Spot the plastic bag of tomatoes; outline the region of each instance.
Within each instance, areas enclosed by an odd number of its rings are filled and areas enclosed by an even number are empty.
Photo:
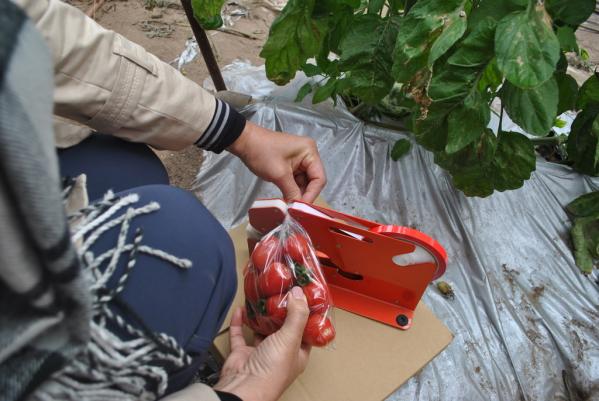
[[[306,296],[310,313],[303,335],[303,342],[315,346],[326,346],[335,338],[335,331],[331,320],[332,306],[330,294],[309,236],[295,220],[287,216],[283,223],[265,236],[256,245],[246,268],[244,278],[245,306],[244,321],[254,332],[267,336],[281,328],[286,316],[287,297],[291,296],[289,290],[294,286],[300,286]]]

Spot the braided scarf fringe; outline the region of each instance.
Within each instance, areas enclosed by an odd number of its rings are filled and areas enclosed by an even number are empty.
[[[138,194],[130,194],[118,199],[110,190],[102,200],[69,216],[72,227],[73,241],[81,243],[78,249],[85,274],[90,284],[93,316],[90,326],[91,338],[84,351],[42,385],[31,398],[42,401],[65,400],[112,400],[116,401],[135,400],[155,400],[165,393],[168,382],[167,369],[177,369],[191,363],[191,359],[172,337],[162,333],[154,333],[147,329],[136,328],[108,307],[109,303],[119,301],[118,296],[123,290],[140,254],[150,255],[168,262],[181,269],[189,269],[192,264],[190,260],[179,258],[166,252],[142,244],[143,232],[138,227],[131,241],[126,242],[134,218],[157,211],[160,207],[158,203],[152,202],[140,207],[134,207],[139,200]],[[120,225],[119,235],[115,247],[99,255],[95,254],[89,249],[105,232]],[[107,283],[114,273],[121,257],[127,257],[126,269],[113,289],[107,288]],[[122,340],[108,329],[109,322],[131,335],[132,340]],[[124,208],[128,208],[119,217],[113,217]],[[69,191],[67,187],[63,195],[67,196]]]

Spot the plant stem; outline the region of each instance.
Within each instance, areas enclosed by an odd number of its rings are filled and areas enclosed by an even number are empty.
[[[503,103],[501,105],[500,118],[498,128],[498,135],[501,131],[502,133],[502,123],[504,110]]]
[[[358,114],[362,111],[367,107],[366,103],[362,102],[359,103],[359,104],[354,107],[351,108],[350,111],[352,114],[358,116]]]

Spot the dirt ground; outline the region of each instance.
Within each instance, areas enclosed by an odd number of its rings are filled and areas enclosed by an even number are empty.
[[[164,61],[169,63],[174,61],[184,49],[186,40],[193,37],[190,26],[178,0],[108,0],[98,10],[93,17],[100,24],[121,34],[144,47]],[[221,68],[238,58],[247,59],[255,65],[263,65],[263,60],[258,55],[268,35],[269,28],[277,13],[273,8],[262,6],[266,2],[259,0],[226,1],[230,9],[246,8],[249,12],[247,16],[234,18],[234,24],[230,29],[249,36],[249,38],[219,31],[207,32],[217,59]],[[182,151],[156,151],[166,167],[172,184],[189,190],[202,163],[202,151],[192,146]],[[588,71],[599,64],[599,34],[592,30],[599,29],[599,16],[595,14],[577,33],[579,44],[589,52],[589,61],[582,66]],[[200,54],[195,60],[183,68],[183,73],[189,78],[201,85],[210,75]],[[65,0],[86,12],[99,0]]]
[[[174,61],[184,49],[186,40],[194,37],[184,12],[177,0],[108,0],[94,15],[95,20],[103,26],[119,33],[142,46],[165,62],[169,63]],[[207,32],[219,65],[223,67],[238,58],[247,59],[257,66],[264,63],[258,55],[267,37],[269,27],[276,14],[275,10],[263,7],[252,1],[239,2],[249,8],[249,15],[238,19],[230,29],[249,35],[251,39],[218,31]],[[172,184],[189,190],[202,163],[202,151],[193,146],[181,151],[156,151],[166,167]],[[189,78],[201,85],[210,75],[200,54],[194,61],[184,66],[183,73]],[[71,0],[69,2],[85,12],[90,9],[97,0]]]

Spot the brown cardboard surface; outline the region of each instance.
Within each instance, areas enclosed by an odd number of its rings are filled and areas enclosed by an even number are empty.
[[[334,319],[337,335],[332,349],[313,348],[307,369],[284,394],[280,401],[379,401],[384,399],[421,369],[450,343],[453,337],[451,333],[432,313],[424,304],[420,303],[416,309],[413,326],[409,330],[403,331],[353,314],[339,309],[334,309]],[[226,331],[232,312],[238,305],[243,305],[243,269],[248,259],[245,226],[242,225],[230,231],[235,247],[239,283],[236,298],[221,331]],[[215,346],[224,357],[230,352],[228,332],[222,332],[215,340]],[[249,339],[252,335],[248,330],[245,334]]]

